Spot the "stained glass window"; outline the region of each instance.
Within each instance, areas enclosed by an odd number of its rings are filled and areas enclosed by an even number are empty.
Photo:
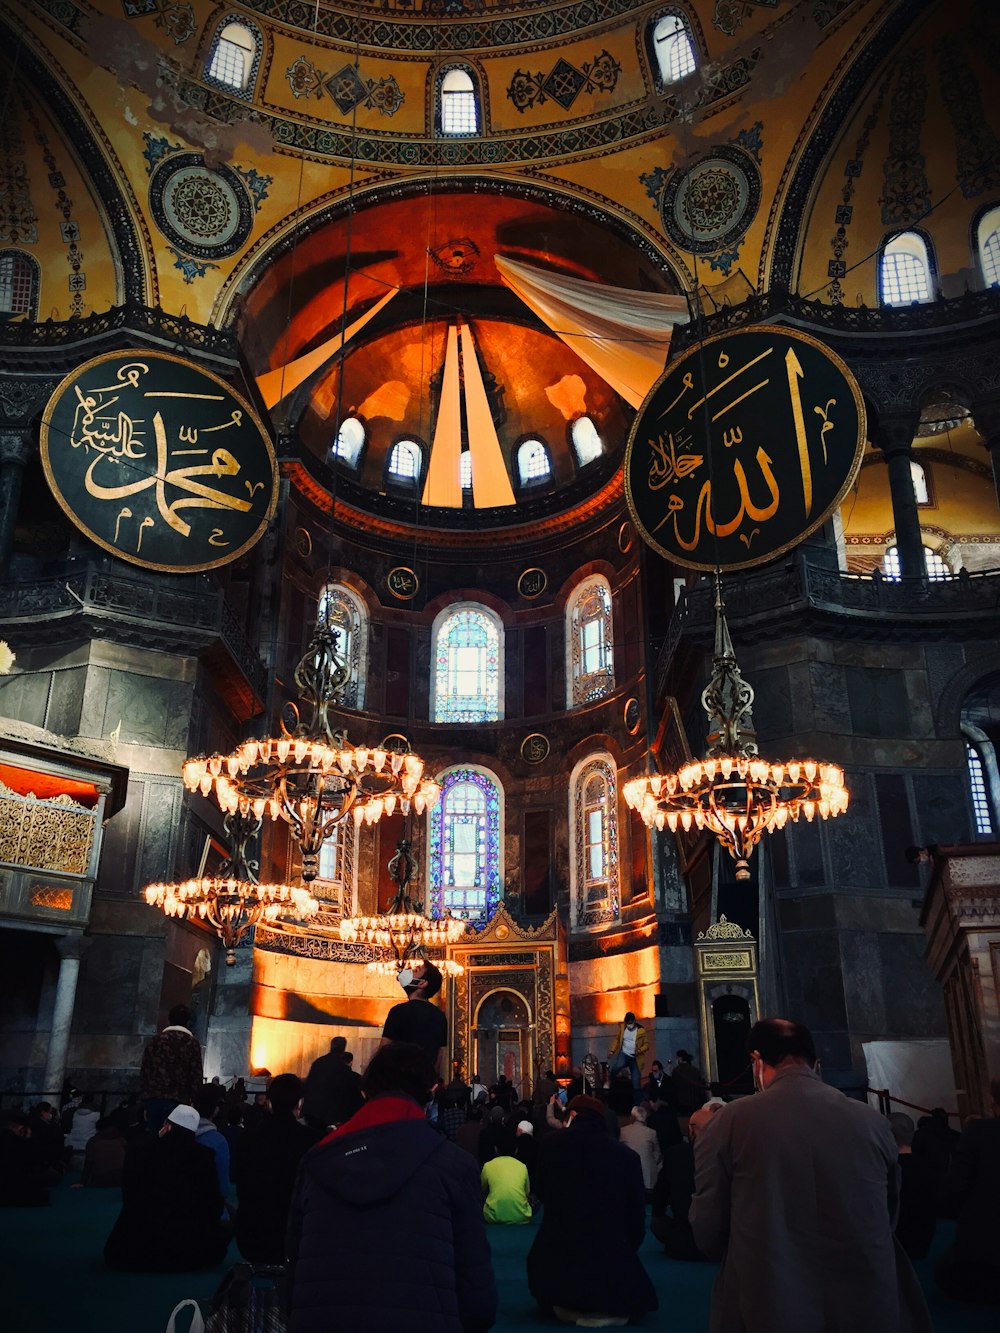
[[[567,669],[569,706],[579,706],[604,697],[614,689],[612,601],[610,587],[604,578],[596,577],[583,583],[574,591],[567,605]]]
[[[27,315],[31,318],[37,317],[38,276],[39,272],[37,262],[27,254],[14,250],[0,252],[0,314]]]
[[[440,128],[443,135],[474,135],[478,133],[479,115],[475,83],[468,70],[453,68],[446,72],[440,83]]]
[[[429,817],[429,858],[428,875],[430,915],[437,918],[447,913],[483,926],[499,904],[501,885],[501,811],[502,791],[497,780],[486,771],[470,768],[454,768],[437,777],[442,787],[442,797]]]
[[[340,584],[331,584],[325,588],[320,598],[316,621],[320,624],[326,623],[338,632],[337,651],[349,667],[351,674],[341,697],[346,708],[364,709],[366,689],[368,620],[365,607],[356,594]]]
[[[351,914],[354,908],[355,864],[355,825],[351,818],[336,824],[334,830],[321,846],[319,857],[318,878],[310,885],[310,890],[320,903],[320,912],[338,917]]]
[[[573,922],[578,927],[597,926],[617,920],[620,913],[617,820],[617,784],[615,767],[609,756],[596,756],[584,762],[574,775],[572,783],[572,818],[574,845],[574,865]]]
[[[432,720],[436,722],[474,723],[499,720],[501,703],[499,694],[501,642],[500,622],[483,607],[465,605],[447,612],[436,625],[434,639],[434,678],[432,684]]]

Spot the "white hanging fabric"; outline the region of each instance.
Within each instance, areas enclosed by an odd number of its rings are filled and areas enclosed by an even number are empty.
[[[633,407],[638,408],[663,371],[669,350],[673,326],[689,320],[687,298],[620,288],[555,274],[496,254],[494,261],[504,283],[510,287],[541,320]]]
[[[499,439],[497,435],[474,342],[469,327],[463,324],[460,335],[467,421],[472,470],[472,488],[474,507],[479,508],[512,505],[516,502]]]
[[[462,495],[460,473],[461,433],[461,419],[458,332],[453,324],[448,331],[442,388],[422,500],[422,504],[462,508]]]
[[[335,357],[396,294],[396,288],[390,290],[348,328],[343,335],[338,334],[310,352],[282,366],[258,376],[256,382],[266,407],[270,409],[289,395],[310,375]]]

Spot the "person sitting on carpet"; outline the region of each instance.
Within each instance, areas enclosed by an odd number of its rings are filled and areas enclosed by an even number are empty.
[[[104,1256],[109,1267],[139,1272],[181,1272],[218,1265],[227,1253],[230,1231],[220,1222],[223,1204],[212,1150],[199,1144],[195,1135],[201,1118],[192,1105],[179,1104],[170,1111],[156,1138],[144,1137],[129,1145],[122,1177],[122,1209],[105,1245]]]
[[[272,1078],[267,1086],[271,1114],[241,1135],[234,1155],[232,1170],[239,1201],[235,1222],[236,1241],[243,1257],[251,1263],[279,1265],[284,1263],[286,1255],[285,1239],[289,1212],[299,1164],[317,1138],[316,1132],[298,1121],[296,1113],[304,1094],[304,1084],[295,1074],[285,1073]]]
[[[527,1168],[515,1157],[502,1155],[494,1157],[483,1166],[481,1174],[481,1183],[487,1195],[483,1207],[483,1218],[488,1223],[521,1224],[531,1221],[532,1209],[528,1196],[529,1180]]]
[[[0,1118],[0,1207],[44,1206],[49,1202],[44,1155],[33,1140],[28,1117],[22,1111],[10,1110]]]

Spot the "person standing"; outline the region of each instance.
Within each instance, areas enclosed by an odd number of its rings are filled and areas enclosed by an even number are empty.
[[[380,1049],[392,1042],[417,1044],[428,1056],[436,1074],[440,1075],[442,1052],[447,1042],[448,1031],[446,1015],[429,1001],[442,990],[442,973],[431,963],[425,961],[412,967],[407,966],[397,974],[397,981],[408,998],[390,1009],[384,1025]]]
[[[935,1279],[950,1298],[995,1306],[1000,1305],[1000,1142],[1000,1077],[991,1080],[992,1117],[965,1123],[943,1189],[946,1211],[957,1218],[954,1241],[935,1268]]]
[[[671,1079],[674,1108],[681,1124],[682,1132],[686,1132],[686,1122],[691,1113],[704,1105],[708,1097],[708,1089],[702,1072],[694,1065],[692,1055],[684,1049],[679,1049],[676,1053],[676,1063]]]
[[[346,1039],[339,1035],[331,1039],[328,1054],[318,1057],[312,1064],[306,1077],[303,1104],[303,1113],[306,1120],[315,1129],[324,1131],[347,1121],[362,1106],[361,1078],[346,1061]]]
[[[670,1077],[666,1072],[661,1061],[655,1060],[651,1063],[650,1074],[644,1086],[644,1093],[645,1099],[652,1103],[666,1103],[672,1106],[673,1091]]]
[[[713,1291],[709,1333],[853,1333],[861,1326],[885,1333],[930,1333],[932,1322],[909,1260],[894,1241],[899,1179],[896,1145],[887,1122],[875,1110],[824,1084],[815,1069],[816,1057],[812,1036],[804,1026],[780,1018],[756,1022],[749,1035],[753,1073],[760,1095],[742,1098],[718,1110],[694,1141],[696,1188],[689,1215],[694,1241],[706,1258],[722,1260]]]
[[[282,1265],[286,1257],[286,1235],[292,1195],[300,1162],[316,1140],[316,1134],[296,1119],[296,1113],[303,1096],[303,1083],[295,1074],[287,1073],[271,1078],[267,1091],[270,1113],[239,1138],[233,1157],[232,1176],[238,1199],[235,1221],[235,1238],[240,1252],[249,1263]]]
[[[141,1063],[139,1085],[140,1098],[145,1102],[147,1129],[157,1134],[171,1110],[178,1104],[192,1105],[196,1093],[203,1083],[202,1055],[200,1045],[188,1026],[191,1020],[190,1010],[185,1005],[177,1005],[170,1010],[166,1027],[146,1043]]]
[[[648,1049],[648,1035],[644,1027],[637,1022],[635,1014],[629,1010],[625,1015],[609,1051],[610,1060],[609,1073],[612,1081],[620,1069],[627,1068],[630,1072],[634,1105],[638,1105],[641,1100],[642,1068]]]
[[[644,1185],[648,1195],[654,1189],[663,1163],[661,1150],[656,1132],[647,1125],[647,1113],[645,1107],[637,1106],[632,1109],[630,1122],[620,1130],[620,1141],[638,1155],[642,1164]]]
[[[496,1320],[497,1294],[483,1217],[479,1169],[473,1158],[427,1124],[424,1112],[435,1074],[424,1051],[412,1043],[394,1042],[376,1052],[363,1077],[364,1108],[304,1157],[298,1174],[289,1222],[290,1333],[381,1333],[394,1328],[434,1329],[436,1333],[486,1333]]]
[[[541,1145],[536,1187],[543,1204],[542,1222],[527,1257],[528,1288],[542,1310],[572,1324],[601,1319],[623,1322],[658,1308],[658,1297],[637,1253],[645,1234],[645,1193],[639,1156],[610,1137],[602,1101],[579,1094],[567,1104],[567,1129],[547,1135]]]

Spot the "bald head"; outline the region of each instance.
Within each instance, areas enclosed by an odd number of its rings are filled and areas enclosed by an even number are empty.
[[[692,1144],[698,1135],[711,1121],[716,1114],[722,1109],[723,1105],[722,1101],[711,1101],[692,1113],[688,1121],[688,1137]]]
[[[751,1029],[748,1039],[748,1045],[751,1053],[756,1052],[765,1065],[775,1069],[786,1061],[803,1063],[813,1066],[816,1061],[815,1045],[811,1033],[804,1025],[781,1018],[769,1018],[758,1021]]]

